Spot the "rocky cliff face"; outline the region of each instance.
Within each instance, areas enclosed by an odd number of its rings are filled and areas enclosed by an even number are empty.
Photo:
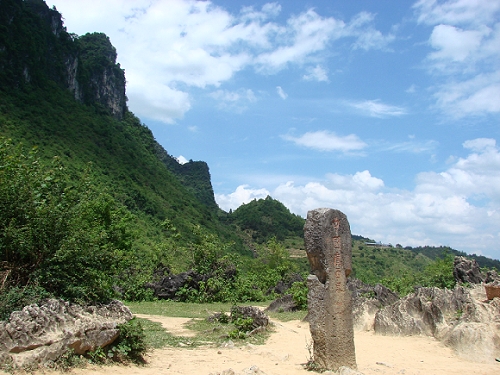
[[[211,181],[211,177],[208,164],[203,161],[190,161],[184,164],[179,163],[176,159],[167,153],[160,144],[156,143],[151,147],[153,147],[156,155],[165,165],[171,172],[175,174],[181,183],[202,203],[212,210],[217,210],[218,206],[215,200],[213,188]]]
[[[81,37],[67,33],[63,23],[61,14],[54,8],[50,10],[43,0],[1,0],[0,8],[0,82],[6,86],[19,87],[30,85],[43,86],[52,81],[72,92],[76,100],[89,105],[96,105],[102,107],[116,118],[121,119],[126,109],[125,82],[124,70],[116,62],[116,51],[107,37],[99,33],[85,35]]]

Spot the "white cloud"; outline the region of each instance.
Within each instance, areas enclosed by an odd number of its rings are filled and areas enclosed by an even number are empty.
[[[395,36],[391,34],[383,35],[380,31],[375,29],[372,24],[375,17],[375,15],[367,12],[361,12],[353,18],[347,28],[348,35],[357,36],[357,39],[353,45],[353,49],[361,49],[365,50],[376,49],[387,49],[387,46],[395,40]]]
[[[438,145],[438,142],[434,140],[420,141],[415,140],[414,138],[410,137],[410,141],[403,142],[390,144],[381,147],[381,149],[385,151],[404,152],[408,152],[418,154],[416,153],[430,152],[434,151]]]
[[[482,30],[465,30],[449,25],[438,25],[434,28],[430,38],[430,43],[433,48],[439,50],[430,54],[428,58],[435,60],[441,59],[450,60],[454,62],[459,61],[463,61],[472,54],[476,52],[480,46],[483,38],[489,34],[491,30],[487,28],[482,28]]]
[[[277,86],[276,89],[278,94],[283,100],[287,99],[288,96],[282,88],[281,86]]]
[[[382,179],[374,176],[367,170],[350,175],[328,174],[323,182],[311,182],[298,185],[290,181],[281,183],[262,189],[238,188],[237,191],[255,192],[262,191],[261,198],[268,194],[284,203],[291,211],[305,217],[308,210],[320,207],[329,207],[341,210],[347,215],[353,233],[363,235],[380,241],[413,246],[426,245],[447,245],[460,250],[485,254],[500,259],[500,253],[497,249],[500,238],[500,155],[495,139],[481,138],[464,142],[464,149],[471,151],[466,157],[458,158],[443,172],[427,172],[418,174],[414,190],[398,190],[387,187]],[[217,202],[222,201],[230,196],[218,195]],[[238,208],[233,204],[232,209]]]
[[[317,66],[311,68],[307,68],[307,73],[303,77],[304,80],[310,81],[327,82],[329,81],[327,71],[319,65],[315,65]]]
[[[434,50],[428,54],[425,62],[430,72],[434,74],[434,80],[443,79],[440,83],[433,87],[437,107],[454,118],[458,118],[471,115],[480,115],[500,112],[500,106],[498,98],[500,91],[500,30],[499,14],[500,10],[500,0],[450,0],[446,1],[426,0],[420,0],[413,7],[417,15],[419,23],[434,26],[429,38],[429,44]]]
[[[413,84],[406,90],[404,91],[407,93],[408,93],[412,94],[416,92],[417,90],[417,86],[414,84]]]
[[[241,205],[248,203],[255,199],[261,199],[265,198],[270,194],[268,190],[264,189],[250,189],[248,185],[239,185],[234,192],[227,195],[221,194],[215,194],[215,198],[220,208],[228,212],[231,209],[235,209]]]
[[[287,135],[282,136],[283,139],[293,142],[297,145],[322,151],[338,151],[346,153],[361,150],[367,146],[366,143],[359,139],[359,137],[353,134],[345,136],[339,136],[332,132],[324,131],[317,131],[315,132],[308,132],[298,137]]]
[[[437,105],[454,118],[458,118],[468,115],[478,115],[490,113],[500,113],[500,84],[500,71],[490,74],[479,74],[469,80],[455,81],[438,86],[434,95]]]
[[[500,0],[451,0],[447,1],[425,0],[419,0],[412,6],[418,12],[418,22],[433,25],[442,23],[445,24],[481,24],[490,22],[495,19],[495,15],[500,9]]]
[[[463,148],[469,149],[476,152],[491,151],[495,149],[496,147],[496,140],[489,138],[477,138],[477,139],[465,141],[463,144]]]
[[[218,102],[218,108],[239,113],[241,113],[248,109],[249,104],[256,102],[257,98],[253,90],[242,88],[236,91],[217,90],[209,94],[209,96]]]
[[[75,32],[81,35],[87,32],[106,32],[118,52],[118,60],[125,69],[127,78],[127,92],[131,109],[140,117],[151,118],[170,123],[183,116],[193,105],[189,94],[192,87],[213,90],[244,69],[253,68],[258,72],[269,74],[286,68],[291,64],[299,65],[322,60],[322,55],[333,42],[341,38],[354,39],[352,48],[373,49],[383,48],[392,41],[392,37],[383,35],[373,27],[374,16],[368,13],[361,13],[348,23],[331,17],[321,17],[313,8],[289,17],[285,22],[276,21],[282,7],[276,2],[264,4],[260,9],[242,7],[239,13],[231,13],[209,1],[181,0],[158,1],[140,0],[89,0],[85,2],[85,12],[82,12],[81,0],[52,0],[64,17],[69,32]],[[326,81],[326,73],[317,67],[315,71],[306,73],[307,78]]]
[[[407,112],[405,108],[386,104],[383,103],[379,100],[367,100],[360,102],[347,102],[348,105],[359,110],[363,113],[368,115],[372,117],[377,117],[379,118],[391,116],[398,116],[405,115]]]

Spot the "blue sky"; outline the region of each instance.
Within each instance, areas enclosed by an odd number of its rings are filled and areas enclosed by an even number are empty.
[[[226,0],[202,1],[183,0],[47,0],[62,13],[68,30],[79,35],[96,31],[106,33],[117,50],[119,63],[126,70],[128,106],[151,130],[166,150],[180,160],[203,160],[209,164],[217,202],[225,211],[268,194],[284,203],[293,212],[305,217],[308,210],[320,207],[338,208],[348,216],[352,232],[384,242],[406,246],[443,245],[500,259],[500,155],[497,141],[500,137],[500,0],[341,1],[327,0],[294,1]]]

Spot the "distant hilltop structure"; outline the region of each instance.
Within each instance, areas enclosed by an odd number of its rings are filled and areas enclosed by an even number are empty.
[[[375,247],[393,247],[393,245],[391,244],[384,244],[380,242],[374,242],[368,241],[364,243],[365,245]]]

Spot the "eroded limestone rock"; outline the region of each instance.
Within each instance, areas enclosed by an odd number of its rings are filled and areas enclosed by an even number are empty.
[[[471,289],[458,286],[452,290],[433,288],[420,288],[413,293],[382,309],[376,314],[374,327],[377,334],[410,336],[411,335],[425,335],[434,337],[453,349],[460,357],[479,362],[490,362],[500,356],[500,298],[495,298],[491,301],[487,301],[483,285],[478,285]]]
[[[54,361],[70,348],[77,354],[83,354],[88,351],[108,345],[118,337],[119,333],[117,326],[132,319],[132,314],[128,308],[119,301],[114,301],[108,305],[84,307],[55,299],[51,299],[40,305],[35,304],[24,307],[21,311],[13,312],[8,321],[0,322],[0,362],[12,361],[16,366],[23,366]]]
[[[353,326],[352,303],[351,293],[347,286],[347,279],[352,269],[351,233],[347,218],[341,211],[325,208],[321,208],[308,212],[306,223],[304,227],[304,234],[306,250],[311,267],[311,274],[308,278],[308,317],[313,343],[313,354],[315,363],[322,368],[336,371],[342,366],[356,368]]]

